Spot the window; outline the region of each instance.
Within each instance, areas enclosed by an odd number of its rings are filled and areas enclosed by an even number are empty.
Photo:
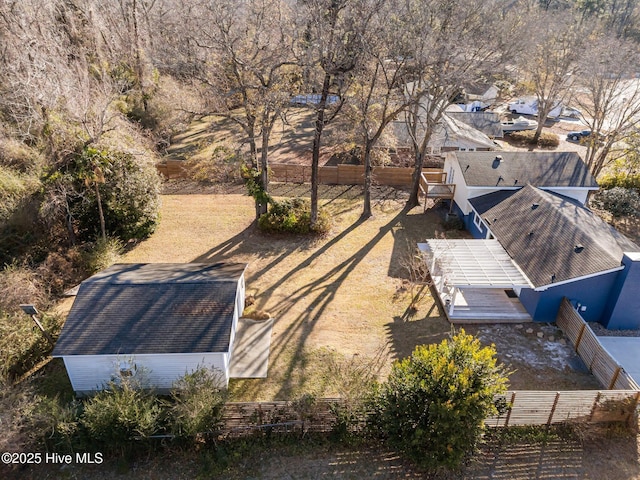
[[[474,217],[473,222],[474,220],[474,225],[480,230],[482,230],[482,221],[479,215],[475,212],[474,213]]]

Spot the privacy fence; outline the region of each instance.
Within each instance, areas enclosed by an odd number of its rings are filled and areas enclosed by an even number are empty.
[[[338,165],[336,166],[319,166],[319,183],[329,185],[359,185],[364,183],[364,165]],[[311,166],[292,164],[272,164],[269,168],[271,181],[285,183],[311,183]],[[410,186],[412,180],[413,168],[407,167],[372,167],[372,177],[374,184],[389,186]],[[157,165],[157,169],[164,177],[172,179],[185,177],[184,162],[176,160],[167,160]],[[444,174],[440,168],[426,168],[422,170],[430,183],[444,183]]]
[[[604,348],[593,331],[568,300],[563,298],[556,321],[557,326],[562,329],[565,334],[571,341],[575,349],[591,372],[605,388],[612,390],[640,390],[640,386],[635,381]]]
[[[640,397],[640,392],[606,390],[608,391],[511,391],[496,397],[496,401],[503,406],[501,414],[487,419],[484,423],[489,427],[500,427],[530,425],[548,425],[564,423],[583,423],[628,422],[633,419]],[[284,401],[275,402],[229,403],[225,406],[222,431],[226,437],[239,437],[261,431],[267,433],[307,432],[325,433],[332,431],[338,422],[337,410],[349,406],[341,399],[320,399],[314,402],[303,404]],[[363,417],[349,427],[356,432],[366,424]]]

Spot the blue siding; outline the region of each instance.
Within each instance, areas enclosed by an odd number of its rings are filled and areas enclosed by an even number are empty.
[[[587,321],[601,322],[603,318],[609,296],[616,281],[619,272],[610,273],[553,287],[541,292],[537,292],[532,289],[523,289],[520,294],[520,299],[525,308],[535,321],[546,322],[555,322],[560,303],[563,297],[567,297],[574,305],[580,304],[587,307],[587,311],[581,312],[582,317]]]
[[[454,202],[452,212],[458,215],[458,217],[462,219],[466,230],[470,232],[474,238],[482,239],[486,238],[487,231],[486,226],[482,223],[480,230],[474,223],[474,218],[475,214],[473,209],[469,215],[464,215],[462,211],[456,202]]]
[[[640,255],[634,254],[634,260],[626,254],[623,257],[622,262],[625,267],[623,271],[619,272],[617,280],[611,292],[610,299],[605,312],[605,317],[603,323],[608,329],[636,329],[640,328]]]

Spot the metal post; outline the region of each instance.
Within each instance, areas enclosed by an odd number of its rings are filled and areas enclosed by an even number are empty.
[[[38,312],[35,306],[31,304],[21,304],[20,307],[26,314],[30,315],[33,321],[42,333],[48,342],[53,346],[56,344],[53,339],[49,334],[44,328],[36,316]]]

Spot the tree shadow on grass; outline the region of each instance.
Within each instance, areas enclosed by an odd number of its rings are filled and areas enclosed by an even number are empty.
[[[250,270],[245,277],[248,284],[253,280],[265,274],[276,266],[293,253],[300,250],[307,250],[317,244],[319,238],[313,236],[295,235],[274,235],[264,234],[259,231],[254,221],[248,228],[210,249],[206,252],[191,261],[197,263],[241,262],[245,260],[248,264],[252,258],[263,259],[274,258],[259,270]]]
[[[276,398],[286,398],[298,388],[293,379],[293,374],[295,370],[303,366],[303,359],[304,341],[312,332],[318,321],[335,298],[338,291],[350,274],[363,260],[375,245],[379,242],[400,222],[406,218],[408,210],[404,209],[390,221],[379,229],[378,233],[349,257],[323,275],[305,285],[299,287],[288,295],[286,301],[281,303],[276,313],[276,317],[287,314],[296,303],[306,298],[313,297],[306,310],[281,332],[279,336],[273,341],[270,362],[275,364],[281,356],[291,354],[291,359],[286,366],[283,376],[284,381],[276,394]],[[358,220],[348,228],[317,251],[283,276],[283,280],[293,275],[300,270],[310,267],[315,260],[363,223],[362,219]],[[262,294],[266,299],[274,293],[280,282],[276,283]]]
[[[409,357],[417,345],[440,343],[443,339],[449,338],[451,331],[451,325],[446,318],[445,314],[437,300],[433,287],[429,287],[430,296],[424,296],[432,301],[419,303],[416,311],[411,308],[409,296],[406,303],[409,305],[402,316],[394,317],[393,321],[385,325],[388,340],[393,357],[397,360]]]

